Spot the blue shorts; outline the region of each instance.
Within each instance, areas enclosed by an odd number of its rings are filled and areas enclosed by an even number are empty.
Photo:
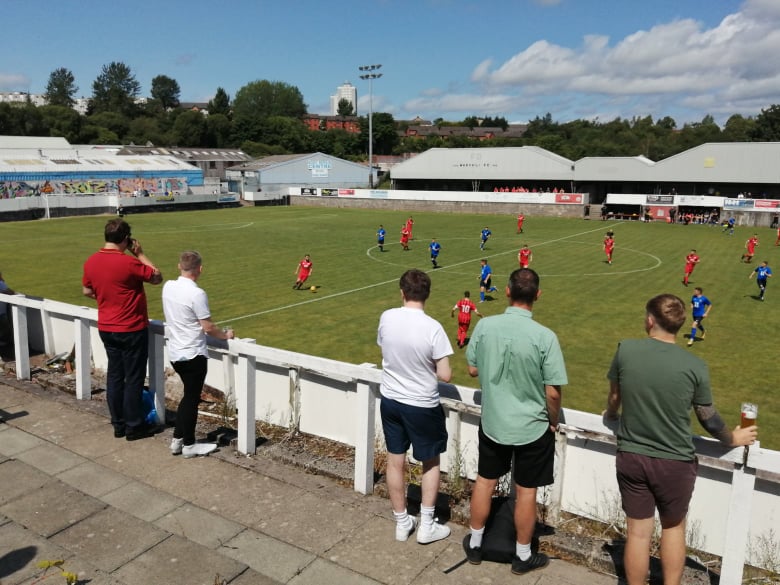
[[[392,454],[405,454],[412,445],[412,454],[415,459],[422,462],[432,459],[446,451],[448,437],[444,412],[442,405],[431,408],[425,408],[407,405],[382,396],[380,404],[381,418],[388,452]]]

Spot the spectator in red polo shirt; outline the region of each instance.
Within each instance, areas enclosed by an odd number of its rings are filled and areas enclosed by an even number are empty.
[[[145,425],[142,404],[142,395],[148,359],[148,312],[143,283],[160,284],[163,279],[161,273],[145,255],[139,242],[131,237],[130,225],[119,217],[108,221],[105,227],[105,246],[88,258],[84,265],[82,282],[84,295],[97,300],[98,310],[98,331],[105,348],[108,360],[106,388],[108,405],[115,437],[131,441],[151,436],[152,430]]]

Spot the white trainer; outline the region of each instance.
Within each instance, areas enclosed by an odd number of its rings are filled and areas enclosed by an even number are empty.
[[[417,531],[416,539],[419,544],[428,544],[446,538],[450,535],[451,531],[448,526],[434,522],[431,526],[426,526],[421,524]]]
[[[417,523],[415,517],[409,516],[409,522],[405,524],[396,523],[396,530],[395,537],[397,541],[405,542],[414,531]]]
[[[179,438],[172,438],[170,446],[170,450],[172,455],[179,455],[182,453],[183,443],[183,439]]]
[[[213,443],[196,443],[192,445],[184,445],[182,448],[182,454],[184,458],[191,458],[199,456],[205,456],[217,449],[217,445]]]

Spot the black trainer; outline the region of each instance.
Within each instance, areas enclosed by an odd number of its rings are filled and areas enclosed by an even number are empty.
[[[543,553],[535,552],[537,553],[532,553],[530,558],[524,561],[520,559],[517,555],[513,556],[511,573],[519,575],[527,573],[533,570],[544,568],[549,564],[549,557]]]
[[[482,560],[482,552],[481,547],[472,548],[470,545],[471,534],[467,533],[463,540],[463,548],[466,555],[467,559],[470,564],[477,565],[481,564]]]

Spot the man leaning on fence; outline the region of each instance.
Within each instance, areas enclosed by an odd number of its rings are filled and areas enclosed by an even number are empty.
[[[545,567],[549,561],[547,556],[530,548],[536,523],[537,488],[553,483],[555,433],[559,423],[562,386],[568,383],[563,357],[556,333],[532,320],[532,308],[540,294],[538,274],[531,269],[521,268],[511,273],[506,290],[509,306],[503,314],[484,318],[476,325],[466,355],[470,375],[479,378],[482,395],[482,408],[479,432],[478,476],[472,492],[470,516],[471,533],[466,535],[463,544],[469,563],[478,564],[482,561],[481,545],[494,491],[498,481],[514,464],[516,552],[512,562],[512,573],[521,574]]]
[[[729,430],[713,406],[708,367],[704,361],[675,344],[676,335],[685,321],[686,306],[681,299],[671,294],[660,294],[646,303],[644,323],[647,338],[620,341],[609,370],[610,391],[604,416],[606,424],[618,418],[616,467],[618,484],[627,521],[627,535],[624,556],[627,585],[643,585],[646,581],[649,565],[649,550],[654,531],[654,513],[658,510],[661,526],[660,552],[664,585],[681,584],[686,555],[685,536],[685,521],[697,474],[697,464],[690,426],[690,412],[692,408],[703,428],[725,445],[735,447],[753,444],[757,435],[757,426]]]

